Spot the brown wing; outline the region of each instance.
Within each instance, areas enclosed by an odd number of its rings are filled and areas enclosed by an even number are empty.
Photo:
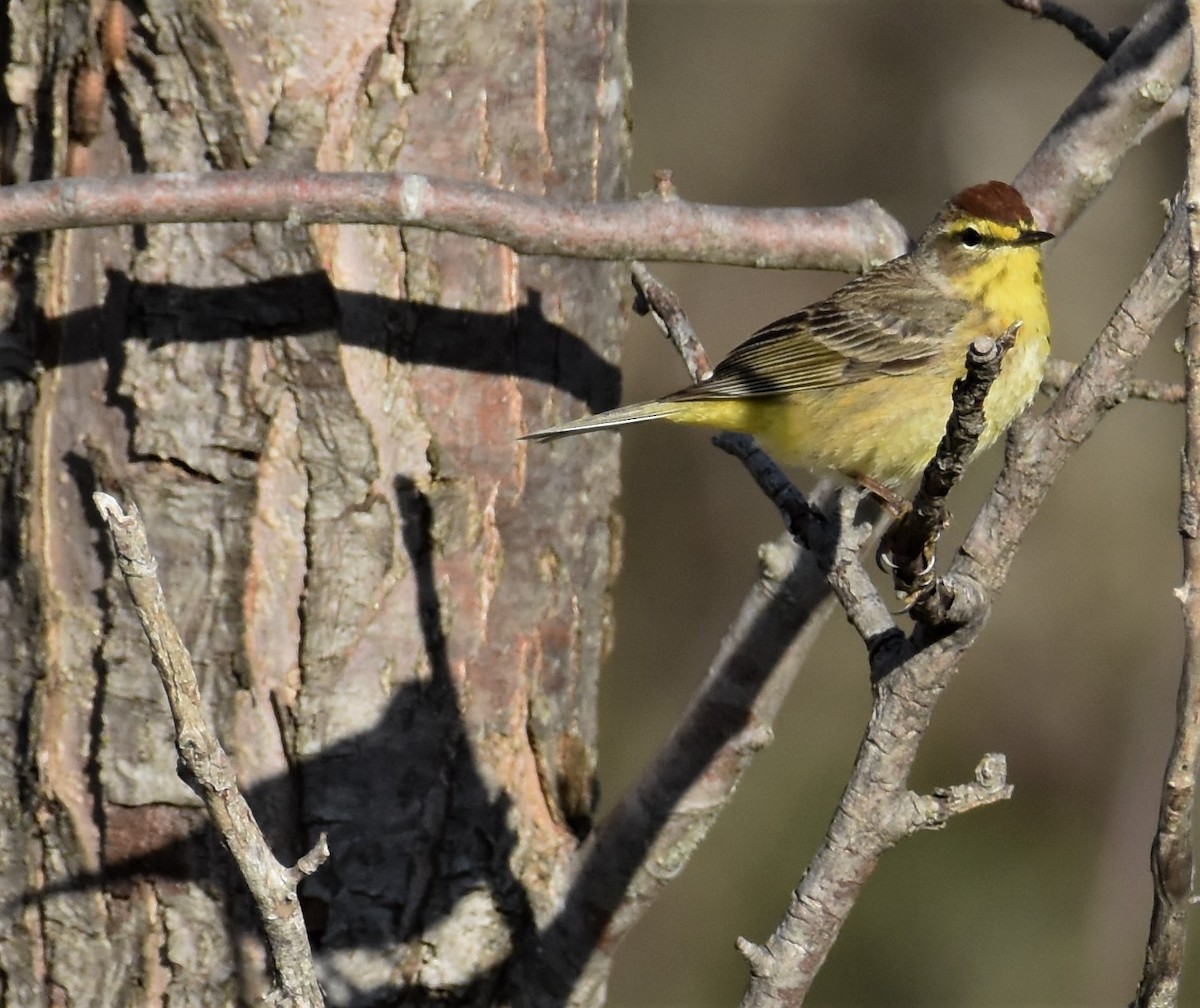
[[[901,375],[917,370],[937,354],[947,334],[964,315],[968,304],[952,299],[919,276],[907,258],[894,261],[845,285],[825,300],[764,327],[730,353],[708,379],[667,398],[689,400],[769,396],[855,383],[880,374]]]

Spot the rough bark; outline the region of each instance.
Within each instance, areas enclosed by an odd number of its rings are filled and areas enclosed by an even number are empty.
[[[607,589],[614,570],[615,447],[604,439],[568,452],[517,444],[516,436],[572,410],[613,404],[624,273],[617,265],[522,256],[478,239],[384,228],[233,224],[115,228],[4,241],[0,470],[0,714],[6,723],[0,761],[0,957],[4,1004],[222,1004],[249,1001],[264,990],[266,962],[245,894],[176,765],[167,706],[89,502],[97,487],[137,501],[212,717],[279,857],[291,861],[327,830],[332,856],[303,892],[321,977],[332,1004],[513,999],[503,964],[553,916],[593,803],[596,674],[608,633]],[[200,6],[157,0],[135,10],[17,0],[7,8],[3,179],[257,167],[428,171],[566,199],[621,197],[626,147],[623,3],[613,0],[462,5],[454,2]]]

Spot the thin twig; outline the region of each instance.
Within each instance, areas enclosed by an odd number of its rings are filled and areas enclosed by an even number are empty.
[[[693,381],[698,383],[711,373],[711,363],[706,351],[700,342],[676,294],[656,279],[642,262],[634,262],[631,267],[632,279],[637,295],[633,309],[640,314],[651,314],[679,353]]]
[[[95,493],[92,498],[110,534],[117,564],[124,577],[166,693],[174,722],[179,757],[191,778],[188,782],[202,799],[214,825],[234,859],[255,901],[274,963],[282,1003],[295,1008],[318,1008],[325,1004],[316,976],[302,913],[297,900],[296,887],[301,877],[316,870],[330,854],[324,838],[291,869],[283,867],[274,857],[236,783],[233,765],[206,720],[194,668],[169,612],[156,572],[157,564],[149,549],[144,526],[134,505],[124,514],[115,498],[105,493]]]
[[[1185,435],[1179,528],[1183,549],[1183,585],[1176,591],[1184,616],[1184,655],[1177,701],[1173,743],[1164,776],[1157,829],[1151,851],[1151,866],[1154,883],[1152,914],[1144,964],[1135,1002],[1140,1008],[1172,1008],[1177,1005],[1184,964],[1188,922],[1192,911],[1195,849],[1194,824],[1198,762],[1200,758],[1200,204],[1200,0],[1189,0],[1193,58],[1190,99],[1187,117],[1188,159],[1186,191],[1189,264],[1188,309],[1183,348],[1186,392]]]
[[[1118,28],[1105,35],[1086,17],[1052,0],[1003,0],[1009,7],[1029,13],[1034,17],[1047,20],[1066,28],[1080,42],[1102,59],[1107,60],[1130,31],[1127,27]]]
[[[1185,389],[1182,383],[1161,382],[1149,379],[1132,378],[1122,383],[1113,393],[1119,400],[1139,400],[1172,404],[1184,403],[1185,398]],[[1057,359],[1049,359],[1046,364],[1040,389],[1042,394],[1052,397],[1060,392],[1074,372],[1076,365],[1068,361]]]
[[[821,513],[812,508],[804,496],[782,469],[758,444],[750,435],[725,432],[713,438],[714,445],[740,461],[766,496],[777,508],[788,532],[794,540],[810,549],[815,548],[814,543],[821,530],[817,527],[826,521]]]
[[[254,170],[204,173],[61,179],[0,187],[0,234],[49,229],[160,223],[234,221],[288,221],[294,223],[387,224],[453,232],[493,240],[522,253],[614,260],[631,259],[709,262],[765,268],[811,268],[861,272],[906,250],[909,241],[904,229],[872,200],[862,199],[843,207],[760,209],[693,203],[671,196],[605,203],[565,203],[479,184],[413,173],[290,173]]]
[[[910,804],[902,824],[906,833],[927,829],[939,829],[945,826],[951,817],[1011,798],[1014,788],[1007,781],[1007,760],[1003,753],[989,753],[977,764],[973,780],[967,783],[934,789],[929,795],[920,795],[910,792],[908,796]]]
[[[864,504],[859,487],[842,487],[838,498],[836,522],[823,511],[813,508],[782,470],[748,435],[725,433],[713,438],[715,446],[741,461],[764,494],[775,504],[789,533],[795,541],[811,551],[851,624],[856,628],[867,647],[872,669],[879,675],[885,674],[910,655],[905,638],[871,580],[862,562],[861,548],[866,538],[846,536],[841,530],[857,526],[869,529],[881,511],[871,498]]]

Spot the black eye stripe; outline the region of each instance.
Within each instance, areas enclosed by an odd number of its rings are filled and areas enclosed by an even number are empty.
[[[1013,238],[1007,238],[988,233],[969,225],[953,233],[953,237],[962,247],[970,249],[985,248],[994,248],[1027,244],[1027,241],[1022,241],[1023,231]]]

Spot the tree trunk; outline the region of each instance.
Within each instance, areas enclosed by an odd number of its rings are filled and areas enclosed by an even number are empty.
[[[333,856],[302,891],[320,975],[331,1004],[485,1004],[529,995],[509,971],[560,907],[572,858],[593,810],[597,671],[608,636],[608,590],[615,566],[616,447],[606,438],[564,451],[514,439],[565,414],[614,404],[625,272],[610,264],[519,256],[497,245],[450,235],[382,228],[226,224],[119,228],[23,237],[3,244],[0,439],[0,713],[6,725],[0,768],[3,1004],[229,1004],[253,1001],[269,983],[269,963],[241,881],[177,769],[170,716],[89,500],[96,487],[136,501],[146,519],[168,600],[195,660],[210,713],[279,858],[291,862],[325,830]],[[431,172],[577,201],[622,196],[627,148],[624,6],[621,0],[332,4],[60,4],[54,0],[13,0],[1,25],[7,95],[0,98],[2,180],[271,166]]]

